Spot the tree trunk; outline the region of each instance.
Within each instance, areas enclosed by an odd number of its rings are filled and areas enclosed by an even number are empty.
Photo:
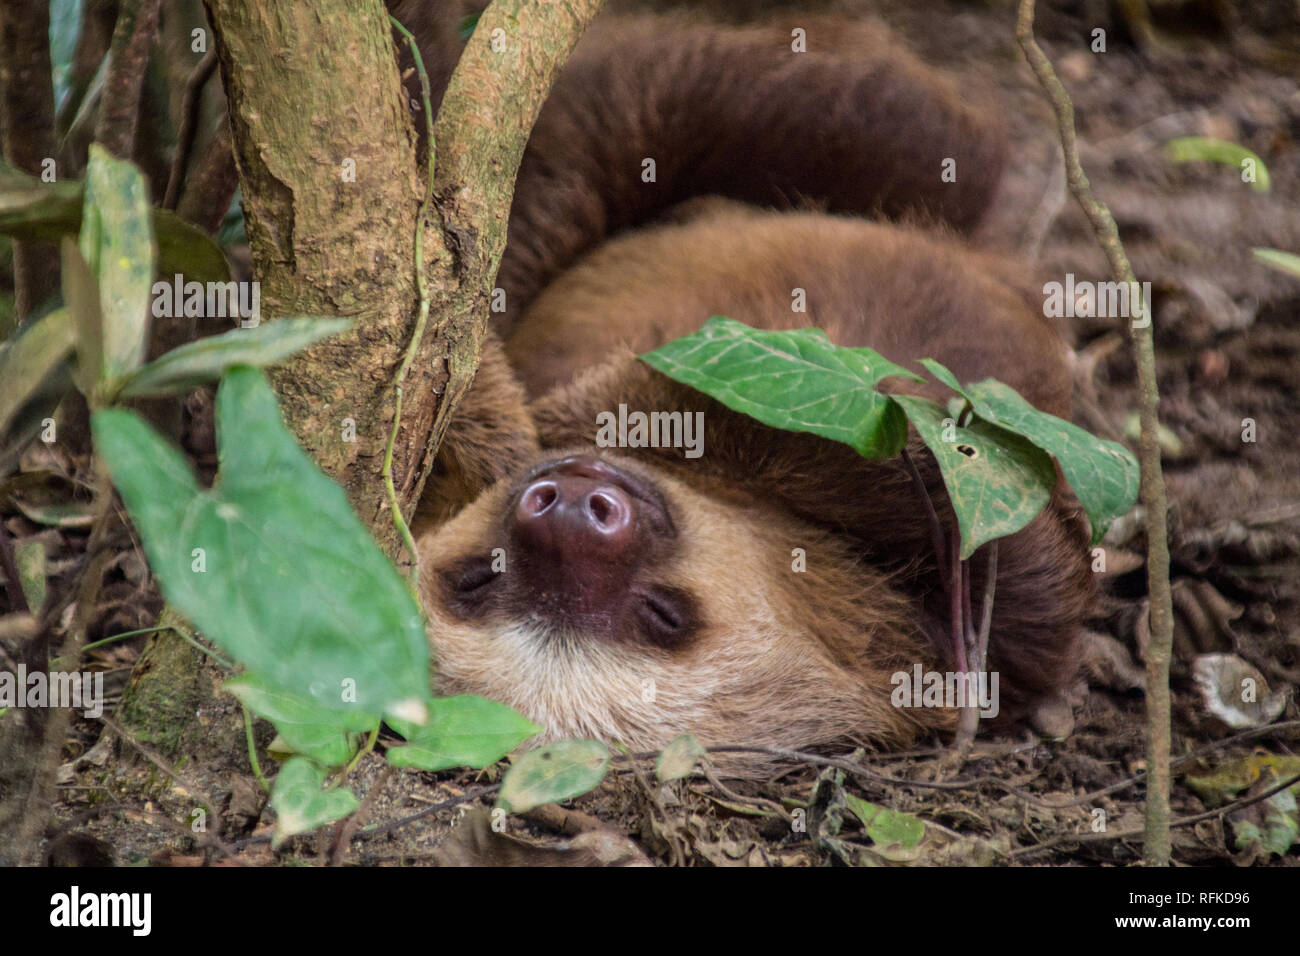
[[[413,130],[401,96],[389,26],[382,0],[321,0],[310,5],[291,0],[208,0],[228,103],[246,224],[264,320],[288,316],[348,316],[357,321],[353,331],[316,347],[274,375],[286,421],[320,465],[343,486],[360,515],[376,532],[386,551],[395,555],[397,541],[391,521],[381,520],[385,504],[378,472],[392,416],[392,379],[406,343],[414,313],[413,243],[419,197]],[[417,374],[412,394],[426,383]]]
[[[274,376],[286,421],[324,470],[342,485],[359,514],[391,556],[401,547],[379,473],[394,415],[394,378],[415,329],[418,310],[415,228],[425,190],[417,167],[415,140],[399,78],[382,0],[207,0],[216,34],[263,320],[295,315],[349,316],[357,320],[353,331],[306,351]],[[423,243],[430,325],[405,381],[402,425],[394,448],[393,477],[404,511],[413,510],[454,402],[472,381],[488,316],[488,300],[504,246],[514,180],[532,124],[559,68],[603,0],[498,0],[485,11],[446,91],[434,129],[436,172]],[[181,725],[212,705],[194,701],[192,681],[173,686],[176,674],[198,666],[195,650],[168,630],[151,639],[123,704],[123,721],[163,751],[219,762],[230,748],[175,727],[164,736],[132,703],[141,699]]]
[[[394,416],[394,378],[414,330],[418,302],[414,256],[416,221],[423,190],[384,5],[378,0],[323,0],[308,6],[291,0],[209,0],[227,96],[248,232],[264,312],[269,316],[326,315],[355,317],[354,331],[310,350],[275,376],[286,420],[323,469],[338,481],[388,554],[398,555],[399,541],[379,475]],[[486,323],[488,297],[502,251],[515,174],[534,120],[555,75],[602,0],[498,0],[484,12],[449,85],[435,125],[436,175],[423,248],[432,322],[404,384],[403,419],[393,454],[394,485],[407,514],[418,497],[452,405],[472,380]]]
[[[43,162],[54,157],[54,105],[49,40],[49,18],[47,0],[5,0],[0,5],[0,136],[5,158],[13,165],[29,173],[41,175]],[[13,264],[16,315],[21,320],[57,289],[58,280],[57,255],[49,245],[14,240]]]

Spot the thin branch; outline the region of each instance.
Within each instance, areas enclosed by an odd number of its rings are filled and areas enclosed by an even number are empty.
[[[95,138],[116,157],[131,159],[138,123],[141,98],[149,56],[149,48],[157,28],[160,0],[122,0],[110,48],[109,60]]]
[[[1067,185],[1088,221],[1117,281],[1131,283],[1129,288],[1137,292],[1135,314],[1146,319],[1141,323],[1129,323],[1140,387],[1140,430],[1141,497],[1144,505],[1148,550],[1147,563],[1151,635],[1146,654],[1149,786],[1147,791],[1145,857],[1149,865],[1169,865],[1170,715],[1169,669],[1173,627],[1167,532],[1167,502],[1158,441],[1158,394],[1149,302],[1143,302],[1132,268],[1124,251],[1115,222],[1107,207],[1095,198],[1079,160],[1072,102],[1033,35],[1034,0],[1020,0],[1015,36],[1053,108],[1065,160]]]
[[[1222,807],[1189,816],[1173,819],[1168,828],[1185,827],[1216,818],[1222,818],[1231,813],[1269,798],[1300,783],[1300,774],[1297,774],[1257,794],[1234,801]],[[1133,839],[1144,843],[1146,836],[1145,828],[1122,831],[1078,834],[1063,834],[1036,845],[1011,851],[1010,857],[1024,856],[1066,843],[1081,843],[1100,842],[1110,840]]]
[[[182,183],[188,166],[196,135],[204,88],[214,72],[218,62],[215,46],[203,56],[187,81],[183,95],[181,107],[181,123],[175,155],[168,180],[163,204],[164,208],[175,210],[180,197]]]
[[[486,301],[505,247],[505,230],[494,225],[504,222],[513,198],[514,184],[530,131],[563,63],[605,0],[568,0],[565,4],[535,0],[494,0],[481,15],[444,93],[430,139],[437,147],[434,182],[445,247],[454,258],[460,284],[449,313],[475,316],[464,340],[454,344],[447,357],[449,380],[434,420],[420,477],[411,492],[416,496],[430,470],[454,408],[473,378],[487,325]]]

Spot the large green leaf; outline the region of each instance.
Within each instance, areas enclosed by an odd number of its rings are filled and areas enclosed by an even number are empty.
[[[979,418],[1020,435],[1056,458],[1066,478],[1089,517],[1094,543],[1101,539],[1110,523],[1130,509],[1139,496],[1140,467],[1133,454],[1121,444],[1101,439],[1067,421],[1037,409],[1010,387],[992,378],[962,387],[949,370],[934,360],[924,359],[920,363],[970,402],[975,413]]]
[[[434,699],[430,704],[431,716],[425,726],[415,726],[406,721],[390,720],[391,725],[408,739],[408,744],[388,748],[388,761],[395,766],[416,768],[430,771],[462,766],[480,769],[498,761],[522,742],[542,732],[540,728],[505,705],[473,695]]]
[[[906,421],[890,398],[875,391],[875,386],[886,377],[897,376],[922,381],[919,376],[887,360],[870,348],[838,348],[818,329],[763,331],[724,317],[712,317],[698,332],[676,340],[640,357],[657,370],[715,398],[727,406],[774,427],[817,435],[847,444],[868,458],[889,458],[899,453],[906,440]]]
[[[57,245],[62,236],[78,234],[82,226],[83,184],[77,181],[48,183],[0,161],[0,234]],[[179,273],[191,281],[228,281],[229,268],[221,248],[201,229],[168,210],[154,209],[150,213],[153,231],[158,243],[158,272],[169,278]]]
[[[504,777],[498,799],[498,805],[512,812],[523,812],[543,804],[561,801],[589,791],[602,781],[609,765],[610,753],[605,744],[592,740],[567,740],[540,747],[523,754],[510,768]]]
[[[1014,533],[1025,526],[1046,506],[1057,478],[1050,456],[1019,435],[978,419],[965,428],[955,425],[947,411],[931,400],[910,396],[894,396],[938,462],[957,518],[961,536],[961,558],[969,558],[981,544]]]
[[[312,830],[321,825],[341,819],[357,809],[359,802],[350,790],[342,788],[324,790],[326,771],[307,758],[296,757],[286,761],[275,780],[270,798],[270,805],[276,811],[277,819],[272,844],[276,848],[289,837]]]
[[[112,383],[139,366],[144,357],[155,256],[146,185],[143,176],[133,164],[115,158],[101,147],[92,143],[86,178],[79,248],[97,282],[102,320],[102,365],[96,376],[101,383]]]
[[[233,695],[259,717],[272,721],[285,744],[294,752],[311,758],[328,767],[343,766],[356,751],[355,733],[372,730],[378,727],[380,718],[376,712],[330,710],[320,706],[305,696],[271,684],[252,674],[245,674],[226,681],[222,688]]]
[[[212,639],[266,682],[304,694],[324,709],[424,720],[428,689],[428,652],[420,611],[402,580],[352,511],[342,490],[319,470],[284,427],[270,386],[259,371],[239,366],[228,373],[218,392],[216,409],[220,474],[210,491],[199,488],[182,454],[133,413],[111,408],[93,415],[94,440],[135,522],[164,596]]]
[[[44,380],[52,373],[72,350],[75,342],[75,331],[70,313],[65,309],[58,309],[36,321],[0,349],[0,382],[4,382],[0,394],[0,434],[4,433],[13,418],[26,402],[34,396]]]
[[[277,364],[309,345],[345,330],[351,326],[351,320],[331,318],[287,318],[262,323],[251,329],[238,328],[223,334],[207,337],[178,347],[132,373],[123,380],[118,394],[122,397],[150,397],[186,392],[205,383],[219,380],[226,370],[235,365],[265,367]]]

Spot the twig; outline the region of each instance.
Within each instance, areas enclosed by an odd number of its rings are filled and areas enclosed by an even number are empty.
[[[1194,815],[1175,819],[1168,824],[1170,829],[1193,825],[1213,818],[1222,818],[1228,814],[1264,800],[1295,785],[1300,782],[1300,773],[1258,794],[1235,801],[1222,807]],[[1042,851],[1064,843],[1087,843],[1111,840],[1132,839],[1143,843],[1147,838],[1145,828],[1114,832],[1063,834],[1036,845],[1017,849],[1009,854],[1013,858]]]
[[[364,839],[384,834],[433,814],[494,793],[500,788],[500,784],[492,784],[466,792],[456,797],[430,805],[417,813],[388,822],[363,829],[355,835],[355,839]],[[265,840],[269,840],[270,836],[266,835]]]
[[[1141,429],[1139,443],[1141,487],[1148,544],[1148,575],[1150,635],[1146,657],[1149,785],[1147,789],[1145,859],[1150,865],[1169,865],[1170,716],[1169,668],[1173,626],[1167,533],[1166,492],[1162,475],[1158,437],[1158,393],[1150,315],[1151,303],[1142,303],[1139,291],[1135,315],[1147,316],[1142,325],[1129,324],[1139,378]],[[1079,160],[1072,102],[1033,35],[1034,0],[1020,0],[1015,33],[1022,50],[1053,108],[1062,145],[1069,189],[1087,218],[1117,281],[1131,283],[1129,289],[1140,289],[1122,245],[1116,224],[1107,207],[1094,198]]]
[[[397,768],[389,764],[385,768],[377,780],[368,789],[357,810],[338,823],[330,849],[329,866],[341,866],[349,846],[361,821],[373,806],[377,798],[384,790]]]

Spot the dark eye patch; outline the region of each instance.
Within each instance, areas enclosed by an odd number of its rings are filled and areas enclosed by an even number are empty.
[[[698,611],[694,597],[684,589],[667,587],[652,587],[642,594],[633,597],[633,611],[640,636],[649,644],[668,650],[679,648],[688,640],[698,625]]]
[[[451,609],[463,615],[472,615],[482,610],[501,576],[492,568],[492,559],[485,557],[476,557],[460,563],[442,573]]]

